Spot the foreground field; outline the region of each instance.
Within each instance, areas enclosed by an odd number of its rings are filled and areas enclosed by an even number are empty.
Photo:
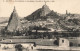
[[[38,45],[42,45],[49,46],[54,46],[54,41],[57,39],[3,39],[5,40],[1,41],[0,42],[8,42],[8,43],[12,40],[13,43],[28,43],[26,42],[30,43],[28,42],[34,42]],[[80,44],[80,38],[79,37],[75,38],[77,37],[73,38],[72,39],[70,38],[66,38],[70,41],[68,42],[71,42],[75,44]],[[0,37],[2,39],[4,37]]]
[[[28,50],[31,51],[80,51],[80,50],[58,50],[46,49],[39,49],[37,50]],[[15,51],[15,49],[9,49],[7,50],[0,50],[1,51]],[[29,51],[25,49],[24,49],[23,51]]]
[[[54,43],[53,43],[55,39],[6,39],[2,41],[0,41],[0,42],[4,42],[7,43],[8,41],[8,43],[12,40],[13,43],[28,43],[26,42],[30,43],[28,42],[34,42],[38,45],[42,45],[49,46],[54,46]]]

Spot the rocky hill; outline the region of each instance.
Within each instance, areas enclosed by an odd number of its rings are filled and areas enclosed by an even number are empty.
[[[56,18],[59,17],[56,12],[50,10],[48,6],[47,5],[43,5],[42,8],[40,8],[32,13],[32,14],[24,18],[25,19],[30,20],[28,21],[33,20],[39,20],[37,19],[45,20],[49,17],[54,18],[52,17]]]
[[[60,29],[58,28],[65,30],[80,30],[80,14],[69,14],[71,13],[67,14],[69,13],[65,14],[60,14],[52,10],[51,11],[47,5],[43,5],[42,8],[40,8],[35,11],[31,14],[21,19],[21,21],[23,25],[23,26],[28,27],[34,25],[39,25],[42,21],[43,24],[48,24],[48,22],[52,23],[52,26],[48,26],[52,28],[55,27],[56,29]],[[5,21],[1,21],[0,24],[6,23],[9,21],[7,20]],[[34,22],[34,23],[31,22],[35,21]],[[1,20],[2,20],[2,19],[1,18]],[[26,22],[26,20],[27,20],[27,21]],[[41,21],[38,21],[39,20]],[[44,21],[43,22],[43,20],[44,20]],[[29,22],[28,23],[28,21],[29,21]],[[46,23],[45,22],[46,20]],[[39,22],[40,22],[40,23],[39,24]]]
[[[56,27],[60,28],[64,30],[75,30],[73,29],[77,30],[78,29],[79,31],[80,27],[80,14],[69,14],[71,13],[67,14],[59,14],[56,12],[52,10],[51,11],[47,5],[43,5],[42,8],[40,8],[32,13],[32,14],[26,17],[23,18],[29,21],[30,21],[34,20],[32,21],[40,20],[45,20],[50,19],[54,21],[55,22],[57,23],[54,25],[58,25]],[[52,29],[54,24],[53,22]],[[37,23],[37,22],[36,21],[36,23]]]

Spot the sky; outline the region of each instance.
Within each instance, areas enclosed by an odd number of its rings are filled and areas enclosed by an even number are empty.
[[[20,17],[24,17],[29,15],[36,10],[40,8],[42,8],[42,7],[45,3],[46,2],[3,2],[3,0],[0,0],[0,17],[10,17],[10,16],[13,11],[14,7],[14,5],[19,16]],[[51,10],[53,10],[58,13],[65,14],[67,9],[69,11],[67,12],[80,14],[80,0],[53,0],[56,2],[47,2],[46,4],[48,5]]]

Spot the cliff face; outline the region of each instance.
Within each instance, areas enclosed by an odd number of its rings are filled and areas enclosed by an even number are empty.
[[[7,27],[7,30],[11,32],[18,30],[20,31],[22,28],[19,17],[15,9],[15,7],[9,19]]]
[[[40,16],[44,16],[43,17],[50,13],[51,11],[47,5],[43,5],[42,7]]]

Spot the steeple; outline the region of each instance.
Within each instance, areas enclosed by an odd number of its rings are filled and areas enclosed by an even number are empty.
[[[15,11],[15,7],[14,5],[14,10],[12,11]]]
[[[16,12],[16,9],[14,5],[13,13],[14,12]]]
[[[46,2],[45,0],[45,4],[46,6]]]
[[[66,9],[66,14],[67,16],[68,12]]]

